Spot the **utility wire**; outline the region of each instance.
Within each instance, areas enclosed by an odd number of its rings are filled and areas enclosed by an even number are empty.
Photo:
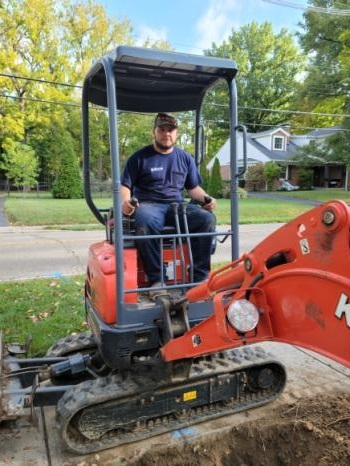
[[[21,97],[0,93],[0,97],[2,97],[17,100],[23,100],[47,104],[60,105],[65,106],[76,107],[80,108],[82,106],[79,104],[75,104],[67,102],[51,101],[42,99],[26,97]]]
[[[350,9],[342,9],[322,7],[312,6],[305,6],[292,2],[285,0],[262,0],[267,3],[276,4],[274,5],[284,6],[296,9],[299,9],[307,11],[313,11],[325,14],[339,16],[350,16]]]
[[[243,110],[264,111],[272,113],[298,114],[312,116],[318,116],[333,117],[346,118],[350,117],[350,114],[329,113],[313,112],[308,112],[293,110],[283,110],[245,106],[238,106],[238,110]],[[81,108],[80,104],[69,103],[67,102],[53,101],[35,98],[25,97],[21,97],[0,93],[0,97],[18,100],[24,100],[41,103],[55,105],[69,106],[74,107]],[[212,106],[222,107],[226,108],[225,104],[211,103],[209,104]]]
[[[12,74],[0,73],[0,76],[5,77],[18,79],[31,81],[44,83],[46,84],[50,84],[68,87],[75,88],[82,88],[82,86],[78,85],[73,85],[68,83],[64,83],[46,80],[43,79],[26,77]]]

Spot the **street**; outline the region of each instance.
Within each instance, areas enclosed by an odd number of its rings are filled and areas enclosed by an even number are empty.
[[[89,245],[105,239],[104,230],[86,231],[51,230],[35,227],[0,227],[0,242],[1,246],[0,255],[0,281],[7,281],[43,277],[53,277],[80,274],[85,273]],[[250,250],[268,235],[283,224],[268,224],[240,225],[240,253]],[[223,244],[218,241],[216,251],[212,258],[212,263],[227,262],[231,259],[231,242],[229,236]],[[228,226],[218,226],[218,231],[228,231]]]

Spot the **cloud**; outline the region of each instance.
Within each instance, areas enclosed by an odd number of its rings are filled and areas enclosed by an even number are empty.
[[[146,40],[150,40],[151,42],[155,42],[159,40],[164,41],[168,40],[167,39],[167,29],[163,28],[152,28],[148,26],[144,25],[141,25],[138,31],[138,35],[136,43],[136,45],[142,46]]]
[[[209,0],[207,9],[197,22],[195,28],[196,26],[197,39],[194,47],[197,51],[209,48],[213,42],[218,44],[228,37],[232,29],[238,27],[238,23],[235,25],[235,17],[238,18],[238,13],[242,6],[242,2],[237,0]]]

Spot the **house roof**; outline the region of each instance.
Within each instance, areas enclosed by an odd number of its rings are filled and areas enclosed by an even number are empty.
[[[258,133],[247,133],[247,160],[258,163],[259,162],[266,163],[269,161],[277,161],[281,162],[285,161],[293,156],[297,148],[297,145],[290,141],[287,144],[287,148],[285,151],[279,150],[273,150],[269,149],[260,142],[259,139],[268,136],[272,136],[275,132],[283,131],[288,138],[289,134],[281,128],[275,128],[274,130],[270,130]],[[206,168],[211,169],[214,163],[215,158],[218,158],[221,166],[230,164],[230,137],[227,140],[208,164]],[[243,159],[242,153],[238,150],[238,164],[240,165]],[[238,140],[242,142],[242,133],[238,133]]]
[[[322,138],[327,137],[338,132],[342,130],[341,126],[335,126],[331,128],[318,128],[306,134],[307,137],[310,138]]]
[[[337,126],[330,128],[323,128],[312,131],[306,134],[293,136],[282,127],[278,127],[257,133],[247,133],[247,161],[267,163],[268,161],[285,162],[293,158],[297,150],[301,146],[292,141],[302,138],[309,139],[324,138],[341,130],[341,126]],[[206,168],[211,169],[215,159],[218,158],[221,166],[230,164],[230,139],[228,139],[208,164]],[[284,133],[287,139],[286,150],[272,150],[267,147],[266,142],[267,137],[271,137],[276,133],[280,133]],[[243,157],[242,152],[242,133],[238,133],[238,165],[242,164]],[[265,145],[260,141],[264,140]]]

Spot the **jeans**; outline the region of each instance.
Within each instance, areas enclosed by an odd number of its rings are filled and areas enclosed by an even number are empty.
[[[165,226],[176,226],[175,221],[175,215],[174,211],[170,205],[165,203],[143,202],[134,210],[136,236],[147,235],[159,235]],[[154,239],[141,240],[136,240],[136,244],[150,285],[161,280],[160,249],[160,239]],[[210,270],[210,258],[213,241],[213,236],[206,236],[202,237],[191,237],[191,243],[193,262],[193,274],[194,282],[202,281],[206,279]],[[206,233],[215,231],[216,221],[214,214],[197,205],[191,203],[186,206],[188,229],[190,233]],[[185,232],[181,206],[179,209],[179,220],[181,232]]]

